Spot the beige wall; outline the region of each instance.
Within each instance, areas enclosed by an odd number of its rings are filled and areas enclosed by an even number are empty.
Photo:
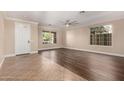
[[[5,29],[4,27],[5,31],[5,55],[8,55],[15,54],[15,35],[14,37],[15,29],[15,21],[11,20],[9,20],[5,19]],[[31,24],[31,51],[37,51],[38,49],[38,25],[36,24],[29,23]]]
[[[4,20],[1,13],[0,14],[0,64],[3,60],[4,56]]]
[[[63,31],[57,28],[51,27],[41,27],[40,25],[39,29],[38,34],[39,32],[38,36],[39,34],[38,38],[40,39],[38,39],[39,41],[38,45],[40,50],[41,49],[54,48],[63,47]],[[57,33],[57,43],[55,44],[42,44],[42,31],[53,31]]]
[[[49,48],[62,47],[63,45],[63,33],[64,32],[60,31],[60,29],[47,27],[39,27],[39,31],[38,29],[38,25],[36,24],[31,24],[31,48],[32,52],[35,51],[39,50],[37,49]],[[4,20],[5,22],[5,29],[4,27],[5,31],[5,55],[11,55],[15,54],[15,38],[14,34],[15,28],[15,21],[6,19]],[[53,31],[57,32],[57,43],[55,44],[42,44],[42,31],[44,30],[49,31]]]
[[[31,24],[31,30],[32,28],[31,33],[31,50],[34,51],[38,51],[38,25],[36,24]]]
[[[14,33],[15,26],[14,25],[14,21],[6,20],[4,21],[5,25],[5,29],[4,27],[5,31],[5,55],[14,54],[15,48],[15,44],[14,46],[15,43],[14,36],[15,38]]]
[[[69,30],[65,31],[62,29],[55,28],[51,27],[39,27],[39,30],[37,24],[31,24],[31,42],[31,50],[33,51],[37,51],[39,49],[49,48],[60,47],[66,47],[82,49],[94,51],[107,52],[111,53],[124,54],[124,42],[123,44],[124,36],[124,20],[117,20],[119,21],[114,21],[103,23],[101,24],[111,24],[113,28],[113,35],[112,46],[104,46],[90,45],[90,31],[88,25],[87,27],[83,27]],[[2,53],[3,49],[1,47],[3,47],[2,43],[4,39],[5,47],[4,45],[5,51],[5,55],[14,54],[14,42],[15,44],[14,35],[14,21],[10,20],[4,20],[4,27],[5,28],[0,28],[1,33],[2,32],[0,35],[0,41],[1,42],[0,49],[0,53]],[[42,32],[43,30],[50,31],[56,31],[57,33],[57,44],[42,44]],[[3,20],[0,16],[0,25],[3,27]],[[4,33],[3,31],[5,30],[5,38],[3,39],[2,33],[3,33],[4,35]]]
[[[112,36],[113,34],[112,39],[113,39],[112,42],[112,46],[104,46],[90,45],[90,31],[88,25],[87,27],[77,28],[79,29],[74,29],[66,31],[65,46],[65,47],[74,48],[88,50],[102,52],[115,53],[124,55],[124,19],[122,20],[113,21],[104,23],[101,24],[111,24],[113,28],[113,32]]]

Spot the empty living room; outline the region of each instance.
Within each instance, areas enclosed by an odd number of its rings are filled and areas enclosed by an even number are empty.
[[[1,0],[0,5],[0,93],[124,93],[124,0]]]
[[[1,11],[0,14],[0,80],[3,81],[34,81],[66,81],[64,80],[71,81],[117,81],[124,80],[124,42],[123,44],[124,36],[124,11]]]

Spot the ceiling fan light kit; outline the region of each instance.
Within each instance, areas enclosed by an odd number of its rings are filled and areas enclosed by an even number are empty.
[[[64,25],[67,27],[69,27],[69,24]]]

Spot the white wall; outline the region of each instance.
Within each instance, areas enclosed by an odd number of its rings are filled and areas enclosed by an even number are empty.
[[[93,51],[104,52],[109,53],[113,53],[117,54],[124,55],[124,19],[123,20],[119,20],[103,23],[101,24],[111,24],[113,28],[112,39],[112,46],[104,46],[94,45],[90,45],[90,31],[89,26],[74,29],[68,30],[66,31],[65,46],[66,47],[80,49]]]

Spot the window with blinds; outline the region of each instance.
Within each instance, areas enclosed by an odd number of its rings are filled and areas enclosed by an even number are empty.
[[[90,44],[93,45],[97,45],[110,46],[112,45],[112,25],[102,25],[104,26],[99,26],[91,27],[90,30]]]

